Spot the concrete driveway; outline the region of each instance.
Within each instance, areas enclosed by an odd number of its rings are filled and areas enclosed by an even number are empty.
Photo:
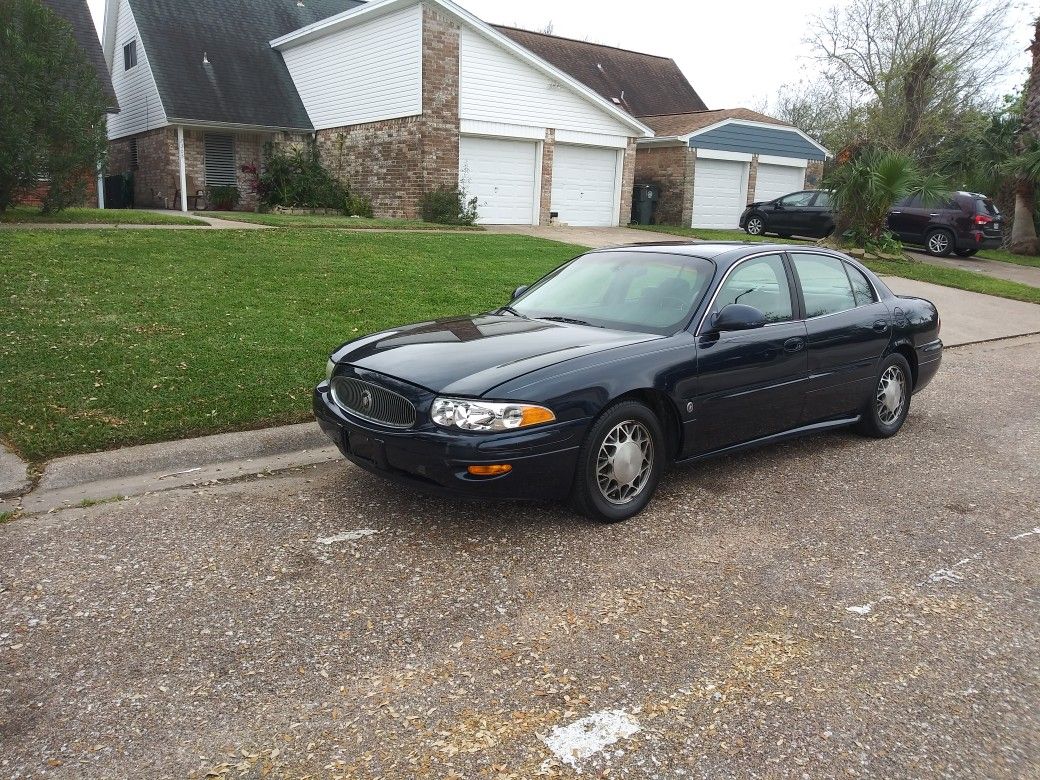
[[[596,526],[553,506],[451,502],[412,494],[338,462],[257,480],[171,491],[125,501],[20,518],[0,527],[0,774],[6,777],[438,778],[628,777],[633,778],[857,777],[912,778],[1020,778],[1040,776],[1040,506],[1039,337],[950,349],[935,384],[915,399],[907,427],[898,438],[878,442],[839,432],[672,472],[650,510],[627,525]]]

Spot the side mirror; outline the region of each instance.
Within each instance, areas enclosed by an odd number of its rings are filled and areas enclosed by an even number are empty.
[[[776,210],[783,210],[784,208],[783,204],[782,203],[778,201],[774,201],[772,204],[773,209]]]
[[[514,300],[522,295],[530,287],[527,285],[523,285],[518,287],[513,291],[511,300]]]
[[[747,305],[734,303],[726,306],[712,318],[712,327],[714,331],[721,332],[750,330],[764,327],[767,323],[766,316],[761,310]]]

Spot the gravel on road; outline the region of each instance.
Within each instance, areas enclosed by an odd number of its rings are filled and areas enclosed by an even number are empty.
[[[595,525],[553,505],[453,503],[397,488],[339,462],[232,484],[211,485],[17,519],[0,527],[0,776],[16,778],[516,778],[553,777],[738,778],[750,777],[1021,778],[1040,776],[1040,337],[950,349],[936,382],[915,399],[906,428],[894,439],[873,442],[842,431],[672,471],[648,511],[624,525]]]

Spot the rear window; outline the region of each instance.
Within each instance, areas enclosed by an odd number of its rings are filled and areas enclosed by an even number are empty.
[[[975,201],[976,211],[980,214],[987,214],[990,216],[995,217],[1000,216],[1000,212],[997,206],[992,200],[988,199],[977,198]]]

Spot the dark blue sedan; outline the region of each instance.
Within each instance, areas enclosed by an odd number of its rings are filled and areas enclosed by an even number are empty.
[[[315,388],[314,411],[322,428],[350,461],[374,473],[424,489],[476,497],[568,500],[583,514],[602,521],[621,521],[638,513],[649,503],[664,468],[823,430],[852,425],[869,437],[886,438],[900,431],[913,396],[933,379],[941,360],[940,320],[935,305],[923,299],[896,296],[868,269],[845,255],[820,248],[719,243],[642,245],[589,252],[561,266],[530,287],[518,289],[510,305],[493,312],[404,326],[349,342],[331,355],[327,380]]]

